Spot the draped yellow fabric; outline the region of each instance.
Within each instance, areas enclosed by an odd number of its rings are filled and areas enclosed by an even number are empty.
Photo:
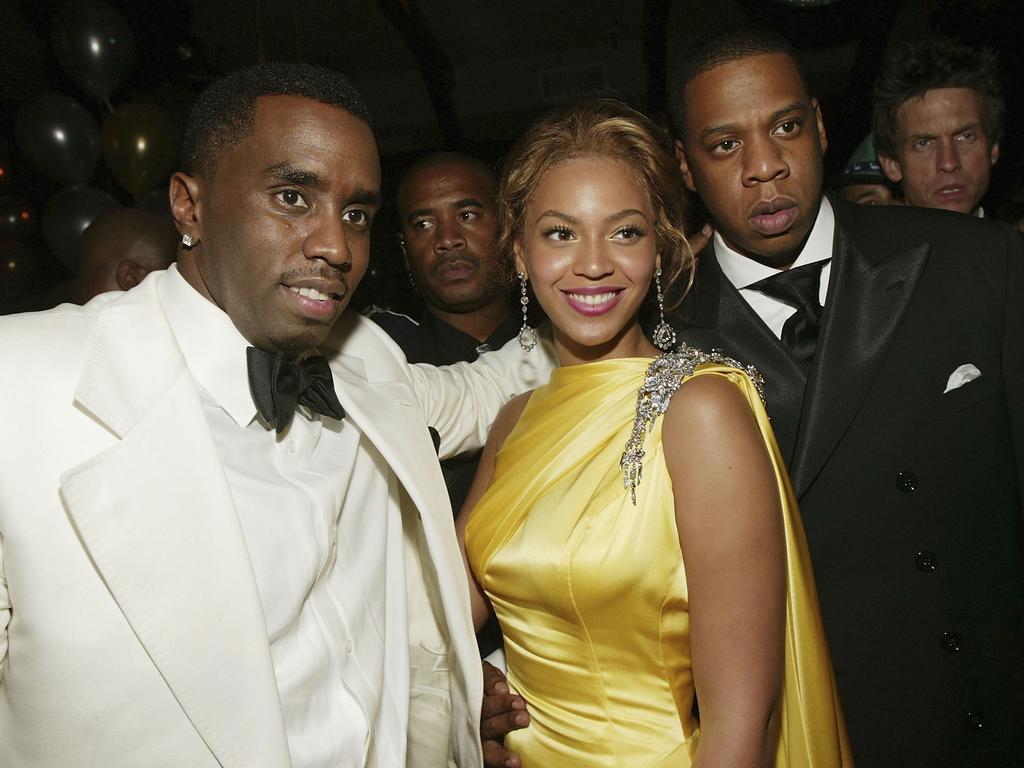
[[[498,455],[492,484],[471,514],[465,535],[470,564],[498,615],[504,636],[510,686],[527,700],[533,721],[526,729],[510,733],[505,744],[521,754],[525,768],[690,766],[699,738],[699,724],[693,713],[694,691],[689,652],[687,586],[676,527],[672,489],[661,446],[661,417],[656,420],[644,444],[646,455],[635,507],[624,485],[619,462],[633,425],[638,393],[651,359],[625,358],[556,369],[549,384],[536,390]],[[693,374],[727,377],[746,395],[776,469],[785,526],[788,566],[784,688],[776,768],[828,768],[852,765],[819,613],[811,568],[797,506],[758,393],[745,372],[727,366],[703,364]]]

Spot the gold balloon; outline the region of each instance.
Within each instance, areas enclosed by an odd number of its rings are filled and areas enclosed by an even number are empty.
[[[137,101],[119,106],[108,116],[101,133],[102,152],[108,167],[113,175],[125,190],[136,196],[166,183],[176,164],[179,140],[175,121],[161,108],[151,102]]]

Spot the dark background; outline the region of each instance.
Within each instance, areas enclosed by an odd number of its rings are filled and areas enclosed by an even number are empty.
[[[259,61],[292,60],[332,66],[348,75],[368,100],[381,153],[387,204],[376,225],[373,268],[358,298],[413,309],[395,249],[393,195],[401,170],[420,152],[443,147],[462,147],[497,162],[512,141],[536,116],[559,103],[597,94],[618,97],[659,118],[663,113],[667,74],[677,51],[717,30],[752,21],[773,26],[792,40],[823,110],[830,141],[825,172],[837,174],[869,128],[871,86],[885,50],[932,30],[1000,50],[1007,101],[1007,133],[985,209],[992,211],[1015,189],[1024,157],[1014,129],[1020,124],[1022,55],[1012,0],[905,0],[641,0],[615,3],[608,0],[308,0],[282,3],[265,0],[106,0],[127,23],[134,37],[135,56],[126,78],[106,100],[97,99],[81,88],[56,59],[53,40],[63,2],[56,0],[0,0],[0,198],[19,201],[29,216],[18,225],[19,248],[4,250],[0,281],[14,268],[37,270],[46,284],[65,279],[74,265],[56,258],[43,235],[42,215],[61,186],[33,167],[19,147],[14,130],[19,107],[45,90],[61,93],[80,101],[102,129],[114,109],[143,102],[157,105],[167,121],[154,142],[176,142],[194,95],[219,74]],[[151,190],[130,193],[102,157],[89,183],[123,203],[159,209],[164,206],[161,180]]]

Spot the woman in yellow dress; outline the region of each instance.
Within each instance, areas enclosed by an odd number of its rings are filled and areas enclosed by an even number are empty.
[[[467,562],[475,624],[479,628],[493,608],[504,632],[509,686],[529,703],[530,725],[506,736],[506,748],[518,753],[525,768],[680,766],[760,766],[824,768],[851,765],[798,510],[759,395],[760,377],[723,356],[686,347],[663,353],[644,334],[638,318],[643,305],[690,281],[694,258],[678,225],[682,221],[681,179],[657,126],[619,102],[601,100],[553,113],[530,128],[507,159],[500,189],[501,241],[511,253],[526,297],[526,281],[549,318],[560,366],[548,384],[507,404],[495,424],[457,527]],[[663,347],[674,347],[674,335],[662,317],[652,336]],[[520,342],[534,342],[525,328]]]

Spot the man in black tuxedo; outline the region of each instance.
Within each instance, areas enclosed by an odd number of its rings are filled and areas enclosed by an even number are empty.
[[[760,370],[766,379],[767,406],[798,495],[815,569],[822,609],[857,766],[1007,766],[1022,764],[1024,673],[1024,587],[1021,543],[1024,448],[1024,253],[1017,235],[996,224],[942,211],[854,205],[822,196],[822,156],[827,142],[823,121],[785,41],[764,31],[733,31],[687,53],[673,90],[677,153],[687,186],[701,196],[716,229],[713,241],[699,255],[695,285],[678,312],[676,328],[684,341],[706,349],[716,347]]]

